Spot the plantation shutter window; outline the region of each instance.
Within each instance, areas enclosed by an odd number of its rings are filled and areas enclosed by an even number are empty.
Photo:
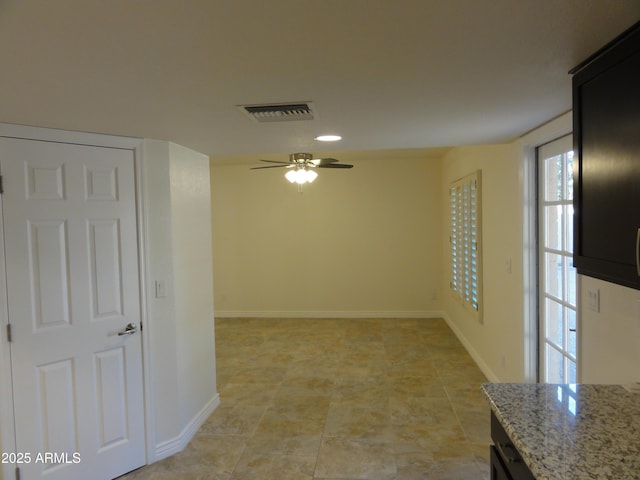
[[[481,321],[482,284],[481,252],[481,173],[479,170],[452,183],[449,190],[451,227],[450,238],[451,273],[450,288],[455,297],[467,308],[478,315],[478,320]]]

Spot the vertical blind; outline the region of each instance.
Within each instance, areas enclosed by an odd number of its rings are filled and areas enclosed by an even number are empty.
[[[450,286],[455,296],[469,309],[480,314],[481,308],[481,197],[481,174],[479,170],[452,183],[449,190],[451,223],[450,242],[451,266],[451,279]]]

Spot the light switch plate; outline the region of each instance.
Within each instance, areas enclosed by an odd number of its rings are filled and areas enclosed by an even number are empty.
[[[587,295],[587,308],[592,311],[596,312],[600,312],[600,293],[599,289],[588,289],[586,293]]]
[[[166,280],[156,280],[155,285],[155,294],[156,298],[163,298],[167,297],[167,284]]]

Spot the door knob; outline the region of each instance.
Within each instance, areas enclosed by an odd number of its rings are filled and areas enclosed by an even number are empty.
[[[118,332],[118,336],[131,335],[137,332],[138,330],[138,325],[135,323],[129,323],[124,329]]]

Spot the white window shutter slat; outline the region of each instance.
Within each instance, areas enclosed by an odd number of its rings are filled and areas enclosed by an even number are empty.
[[[467,307],[478,314],[480,322],[481,320],[481,212],[481,172],[477,171],[451,184],[449,190],[451,226],[450,237],[451,278],[450,283],[451,289],[455,296]]]

